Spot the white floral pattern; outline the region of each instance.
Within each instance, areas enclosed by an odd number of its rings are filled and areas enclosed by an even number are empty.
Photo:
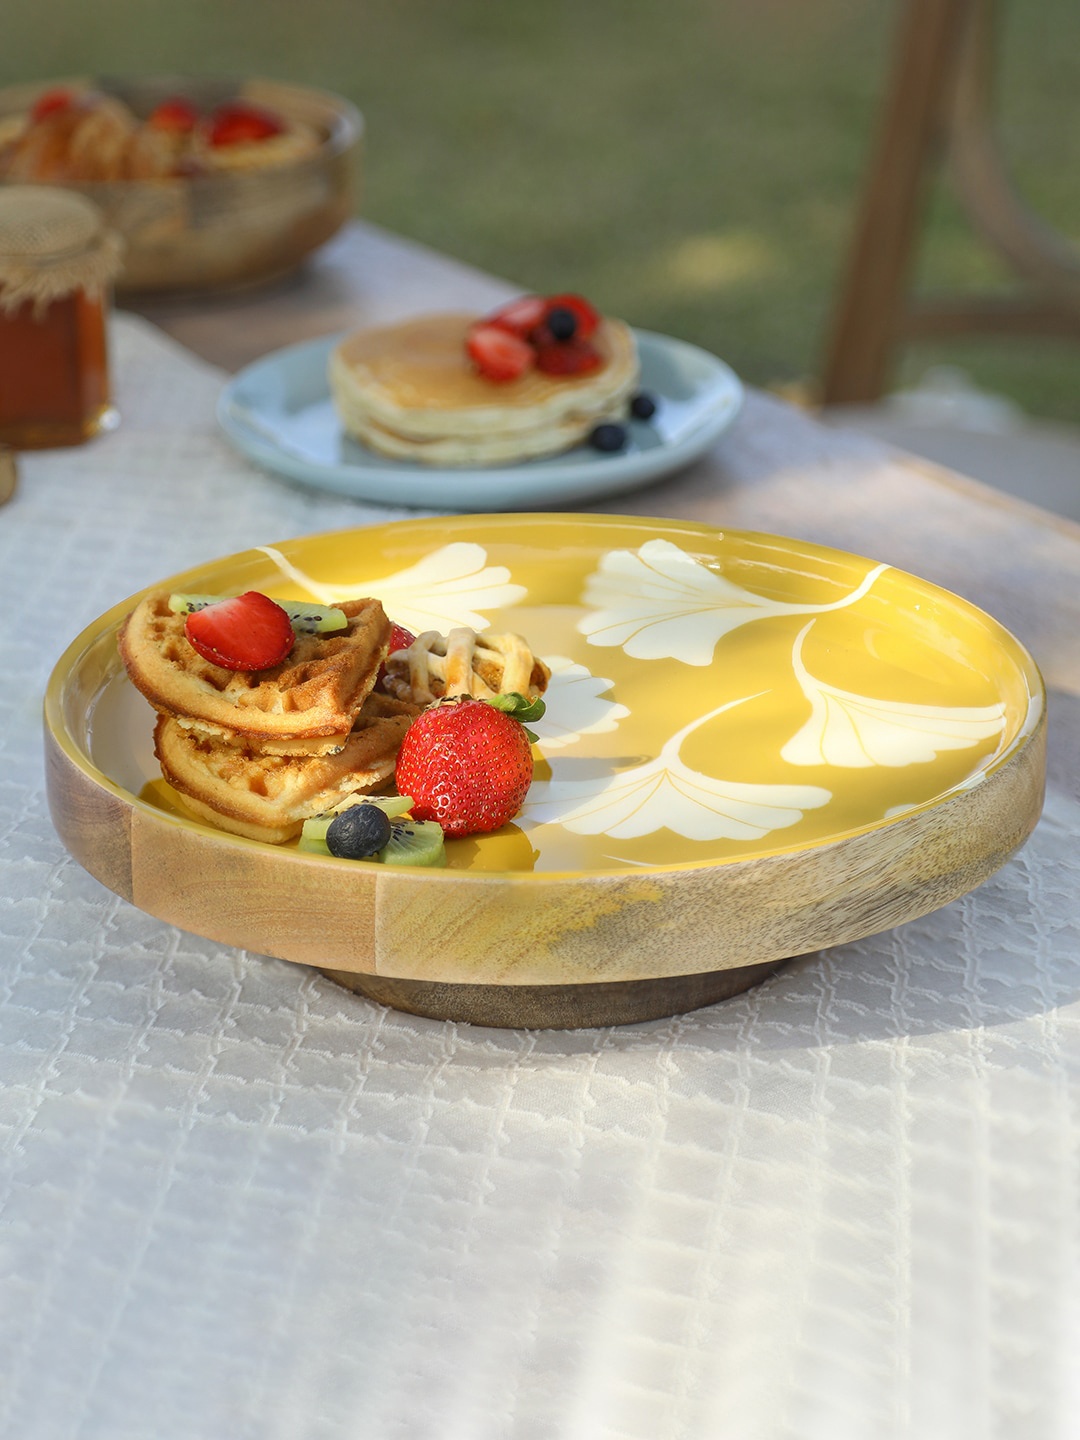
[[[481,631],[488,627],[487,613],[519,603],[526,593],[524,586],[510,583],[510,572],[505,566],[488,566],[485,547],[471,542],[455,542],[435,550],[410,567],[377,581],[363,576],[347,585],[330,585],[311,578],[272,546],[257,547],[289,578],[307,590],[316,600],[329,604],[362,594],[381,600],[392,620],[419,634],[432,629],[444,634],[455,625]]]
[[[612,680],[594,675],[585,667],[564,656],[544,656],[545,662],[551,670],[551,677],[545,695],[546,710],[544,716],[530,724],[544,752],[560,749],[575,743],[585,736],[613,731],[630,712],[626,706],[602,697],[613,685]]]
[[[813,626],[813,620],[800,631],[792,648],[792,665],[797,680],[812,709],[808,720],[781,750],[782,759],[794,766],[834,766],[844,768],[901,767],[933,761],[941,751],[966,749],[1003,732],[1006,722],[1004,702],[982,707],[945,707],[871,698],[835,687],[813,677],[806,668],[801,654],[806,635]]]
[[[673,658],[693,666],[706,666],[712,662],[716,644],[723,636],[745,624],[770,616],[815,614],[845,608],[860,599],[888,566],[874,566],[856,588],[836,602],[816,605],[795,605],[766,598],[731,582],[670,541],[654,538],[635,550],[610,550],[586,583],[583,601],[594,608],[577,625],[593,646],[618,646],[634,658],[649,660]]]
[[[757,696],[749,696],[727,703],[689,723],[667,741],[656,759],[614,775],[606,774],[583,780],[557,778],[533,784],[518,823],[526,826],[555,822],[578,834],[628,839],[649,835],[666,828],[688,839],[751,841],[798,823],[806,810],[821,807],[832,798],[831,791],[817,786],[748,783],[710,777],[688,767],[679,755],[686,736],[715,717]]]
[[[845,610],[866,595],[889,566],[870,565],[844,596],[827,603],[787,603],[746,588],[723,573],[719,557],[706,560],[659,536],[633,549],[612,549],[598,556],[574,603],[573,592],[559,596],[565,618],[546,616],[536,624],[550,640],[568,621],[589,645],[622,649],[610,658],[612,679],[596,673],[576,655],[584,642],[569,640],[566,653],[542,654],[551,671],[544,716],[531,723],[548,770],[535,779],[516,822],[525,830],[551,827],[541,847],[549,857],[560,854],[559,829],[578,864],[582,837],[601,837],[601,862],[613,859],[609,843],[667,833],[658,850],[666,854],[677,838],[690,844],[674,852],[693,859],[696,842],[752,844],[789,829],[835,800],[845,816],[851,811],[851,786],[870,787],[877,816],[889,821],[919,806],[922,798],[907,798],[887,774],[998,739],[998,750],[1006,742],[1007,705],[939,706],[879,699],[839,688],[812,674],[803,658],[804,641],[825,612]],[[508,566],[489,563],[485,545],[462,540],[435,547],[406,568],[379,579],[359,573],[345,585],[316,580],[271,546],[259,547],[283,575],[324,604],[365,593],[381,600],[392,619],[418,633],[462,626],[483,632],[496,613],[525,602],[544,608],[549,602],[515,581]],[[733,630],[766,618],[802,625],[789,650],[783,627],[770,627],[780,672],[765,684],[778,687],[717,705],[710,676],[678,675],[670,665],[650,672],[631,662],[655,660],[696,667],[712,665],[718,643]],[[708,768],[769,775],[770,782],[753,783],[691,768],[681,756],[687,737],[707,723],[769,692],[775,698],[760,711],[766,727],[755,740],[752,725],[695,751]],[[950,768],[950,788],[979,783],[984,771],[976,765],[965,781],[963,754]],[[828,768],[833,789],[797,782],[807,767]],[[828,816],[810,822],[814,835],[830,833]],[[622,730],[615,759],[612,742],[587,743]],[[684,724],[686,709],[716,706]],[[769,566],[760,563],[761,585],[769,587]],[[655,861],[623,856],[621,863],[649,865]],[[916,776],[908,794],[922,796]],[[657,682],[668,692],[657,705]],[[578,756],[561,754],[578,745]],[[881,777],[858,774],[874,768]]]

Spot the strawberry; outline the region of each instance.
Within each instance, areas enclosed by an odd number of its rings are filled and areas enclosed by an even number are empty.
[[[388,650],[390,654],[400,650],[406,649],[414,643],[416,636],[406,628],[395,622],[391,622],[391,629]]]
[[[177,96],[159,103],[148,117],[146,123],[155,129],[177,134],[186,134],[193,131],[198,122],[198,113],[194,105],[183,96]]]
[[[258,671],[277,665],[287,657],[293,647],[295,636],[289,617],[283,608],[260,592],[248,591],[241,595],[220,601],[188,615],[185,624],[185,633],[193,648],[205,659],[228,670]]]
[[[545,315],[554,310],[566,310],[572,313],[576,321],[575,339],[588,341],[598,328],[601,320],[600,314],[590,302],[580,295],[570,293],[550,296],[546,298]]]
[[[391,628],[387,654],[391,655],[397,651],[406,649],[413,644],[416,638],[409,630],[395,622],[391,622]],[[377,688],[382,688],[386,673],[385,663],[380,666],[375,683]]]
[[[508,823],[519,811],[532,780],[533,766],[529,732],[514,714],[533,720],[543,712],[543,701],[514,696],[496,696],[494,703],[463,696],[437,702],[423,711],[406,732],[399,751],[396,770],[397,792],[412,797],[414,818],[437,821],[447,836],[456,837],[493,831]]]
[[[255,142],[281,134],[285,128],[282,122],[273,112],[245,101],[234,101],[219,106],[210,117],[208,135],[210,145],[216,147]]]
[[[501,328],[526,340],[530,338],[533,330],[541,323],[548,308],[548,303],[543,297],[536,295],[524,295],[500,307],[485,318],[483,323]]]
[[[468,334],[466,348],[469,356],[485,378],[500,383],[518,378],[530,368],[534,361],[534,350],[525,340],[505,329],[489,323],[480,323],[473,327]]]
[[[63,88],[55,88],[43,92],[35,102],[30,112],[30,121],[37,122],[52,114],[71,109],[74,103],[74,97],[71,91]]]
[[[589,373],[599,368],[603,363],[601,355],[589,341],[574,339],[567,341],[550,341],[538,344],[536,352],[536,366],[542,373],[560,376],[571,376]]]

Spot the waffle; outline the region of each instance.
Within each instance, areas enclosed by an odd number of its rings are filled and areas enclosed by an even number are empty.
[[[159,714],[154,733],[155,753],[165,778],[197,816],[230,833],[271,843],[281,843],[299,834],[305,820],[327,810],[351,794],[375,793],[392,780],[401,739],[420,707],[375,692],[366,699],[343,749],[331,756],[273,756],[252,747],[224,743],[186,727],[170,716]]]
[[[326,754],[344,746],[386,654],[391,627],[378,601],[362,598],[339,605],[350,621],[346,630],[334,633],[298,635],[291,654],[281,664],[258,672],[230,671],[200,657],[184,636],[185,617],[169,610],[167,591],[147,595],[126,619],[119,633],[119,651],[132,682],[158,712],[178,719],[186,729],[236,744],[254,745],[269,754],[292,755]]]
[[[479,316],[437,312],[392,325],[356,331],[335,348],[328,364],[328,381],[337,412],[349,433],[373,450],[394,457],[441,465],[488,465],[513,462],[563,450],[583,441],[598,422],[622,414],[639,381],[639,361],[632,331],[618,319],[604,319],[593,340],[604,361],[601,369],[575,377],[548,375],[534,369],[509,382],[494,383],[477,373],[466,355],[467,330]]]
[[[481,699],[515,692],[532,699],[544,693],[551,671],[533,653],[522,637],[511,633],[478,635],[474,630],[457,627],[444,636],[435,631],[423,632],[411,645],[388,656],[382,686],[391,696],[422,706],[447,696],[468,695]]]

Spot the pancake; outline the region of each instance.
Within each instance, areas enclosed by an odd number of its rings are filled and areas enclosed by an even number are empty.
[[[401,739],[420,708],[374,692],[367,698],[343,749],[331,756],[272,756],[252,747],[226,744],[186,727],[170,716],[159,714],[154,733],[155,753],[165,778],[197,816],[230,833],[271,843],[281,843],[299,834],[305,820],[326,811],[350,795],[376,792],[392,780]]]
[[[515,380],[496,384],[477,373],[465,350],[467,331],[480,317],[473,314],[441,313],[422,316],[393,325],[366,329],[346,337],[331,354],[327,377],[337,412],[349,433],[379,453],[435,464],[496,464],[560,451],[583,441],[598,422],[622,415],[639,381],[639,365],[633,333],[621,320],[604,318],[592,339],[604,362],[600,369],[580,376],[552,376],[533,368]]]
[[[350,432],[371,450],[391,458],[402,459],[437,466],[488,466],[508,464],[558,453],[582,442],[597,423],[611,415],[606,411],[591,417],[580,417],[560,425],[543,425],[530,432],[496,433],[480,436],[421,439],[396,434],[375,423],[359,423]]]
[[[182,727],[237,744],[255,745],[271,754],[324,754],[344,746],[387,651],[391,627],[378,600],[359,599],[339,604],[350,622],[344,632],[298,635],[290,655],[280,664],[258,672],[230,671],[201,658],[185,637],[185,616],[169,610],[167,591],[157,591],[143,598],[123,623],[119,635],[120,653],[132,682],[158,712],[180,719]]]

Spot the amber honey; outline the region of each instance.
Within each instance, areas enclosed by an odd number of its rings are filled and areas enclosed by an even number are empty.
[[[28,300],[11,314],[0,313],[0,441],[20,450],[79,444],[110,425],[114,413],[111,400],[106,337],[106,307],[104,298],[77,291],[40,309]]]
[[[110,288],[119,267],[120,243],[105,228],[100,212],[85,197],[44,186],[15,186],[0,188],[0,443],[16,449],[46,448],[79,444],[116,422],[110,394],[107,329]]]

